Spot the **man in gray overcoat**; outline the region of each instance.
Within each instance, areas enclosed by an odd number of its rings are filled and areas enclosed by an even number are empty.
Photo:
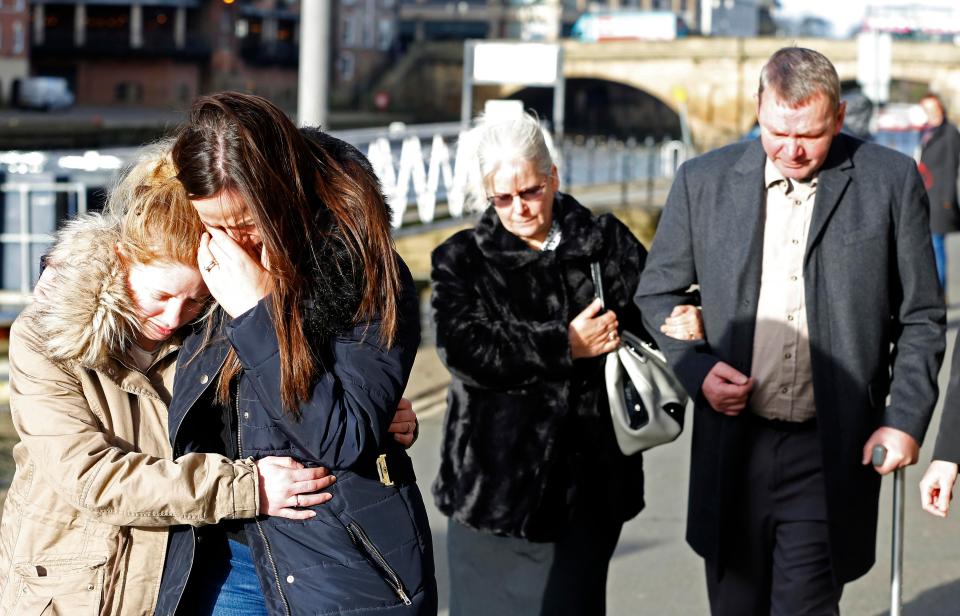
[[[811,49],[785,48],[772,55],[761,74],[757,105],[761,140],[723,147],[686,162],[676,176],[635,298],[647,323],[682,382],[695,399],[687,541],[705,559],[710,606],[714,616],[837,614],[843,584],[863,575],[874,563],[880,477],[896,468],[914,463],[938,395],[937,376],[944,350],[945,312],[930,242],[926,192],[913,160],[898,153],[839,133],[844,117],[837,72],[827,58]],[[706,339],[681,341],[663,336],[658,327],[691,285],[699,285]],[[869,467],[870,450],[879,443],[889,451],[882,467]]]

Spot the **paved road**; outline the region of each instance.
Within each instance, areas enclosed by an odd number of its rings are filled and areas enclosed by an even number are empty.
[[[626,525],[611,567],[608,596],[609,615],[679,616],[708,614],[701,562],[683,542],[690,439],[688,430],[678,442],[652,451],[646,456],[647,509]],[[920,616],[955,616],[960,613],[960,524],[957,513],[947,520],[936,520],[919,509],[916,485],[931,455],[934,434],[939,422],[939,408],[918,465],[907,470],[907,488],[904,614]],[[442,613],[446,614],[447,598],[446,551],[446,519],[433,507],[429,489],[439,465],[439,443],[443,409],[444,384],[448,378],[432,347],[422,348],[408,392],[418,398],[422,437],[411,451],[428,507],[436,552]],[[847,586],[841,606],[845,616],[878,616],[887,613],[889,602],[889,546],[891,511],[890,498],[892,479],[885,479],[882,494],[877,564],[867,576]],[[945,387],[950,355],[960,317],[960,237],[951,237],[949,247],[954,266],[950,282],[952,290],[947,358],[941,376],[941,387]]]

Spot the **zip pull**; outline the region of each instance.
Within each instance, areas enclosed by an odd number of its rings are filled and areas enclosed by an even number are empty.
[[[402,588],[395,588],[396,591],[399,597],[407,607],[408,606],[412,605],[412,602],[406,594]]]

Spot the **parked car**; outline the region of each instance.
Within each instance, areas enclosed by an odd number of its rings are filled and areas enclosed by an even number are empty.
[[[22,78],[16,81],[14,87],[14,102],[16,106],[25,109],[53,110],[69,108],[74,102],[74,96],[66,79],[61,77],[41,76]]]

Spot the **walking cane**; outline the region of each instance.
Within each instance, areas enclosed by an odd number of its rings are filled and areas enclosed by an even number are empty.
[[[893,522],[891,560],[891,583],[890,616],[902,616],[902,593],[904,508],[905,468],[901,467],[894,470],[893,509]],[[887,451],[883,445],[876,445],[872,452],[872,464],[877,467],[884,463]]]

